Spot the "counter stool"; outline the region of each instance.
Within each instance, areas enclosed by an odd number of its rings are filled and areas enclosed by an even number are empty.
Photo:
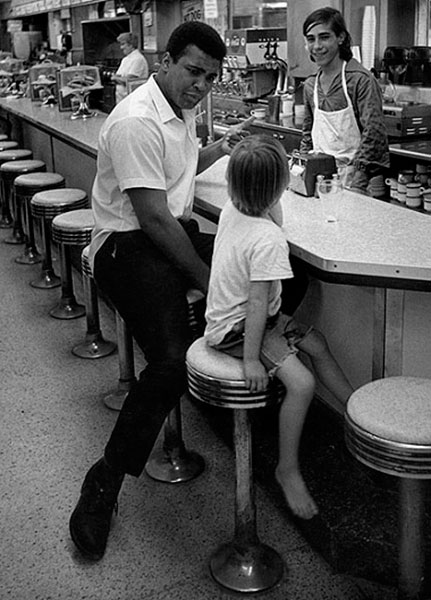
[[[59,244],[61,268],[61,286],[62,292],[60,302],[48,313],[53,317],[59,319],[74,319],[85,315],[85,306],[78,304],[74,296],[72,270],[72,264],[70,252],[70,246],[87,246],[91,240],[91,234],[94,228],[94,218],[92,209],[88,208],[84,208],[57,215],[52,222],[52,239]]]
[[[148,475],[156,480],[171,483],[178,483],[191,480],[199,475],[205,468],[204,459],[194,451],[187,450],[183,440],[182,429],[181,406],[179,402],[176,407],[170,412],[165,422],[163,434],[164,440],[161,448],[155,448],[148,459],[145,469]],[[121,410],[125,398],[135,380],[133,341],[131,333],[125,322],[116,310],[115,312],[120,376],[117,390],[104,398],[105,405],[112,410]],[[205,301],[202,293],[197,290],[192,289],[187,292],[189,311],[189,323],[194,336],[201,332]]]
[[[25,249],[23,254],[15,259],[15,262],[23,264],[33,264],[40,262],[41,258],[36,248],[32,218],[28,216],[28,212],[24,200],[26,198],[16,191],[14,183],[17,177],[28,173],[42,172],[46,171],[46,165],[42,160],[27,159],[25,160],[15,160],[6,162],[0,165],[0,175],[3,181],[10,191],[9,196],[9,210],[13,217],[13,228],[11,236],[3,241],[9,244],[16,244],[25,243]]]
[[[236,466],[235,531],[233,541],[223,545],[215,551],[210,560],[210,571],[216,581],[227,588],[239,592],[258,592],[270,588],[279,582],[283,574],[283,561],[277,552],[259,541],[256,529],[256,512],[253,481],[251,428],[248,410],[264,407],[278,403],[284,394],[284,388],[278,380],[271,380],[267,389],[263,393],[252,392],[247,388],[243,377],[242,360],[230,356],[211,348],[202,337],[192,343],[187,353],[186,362],[190,394],[197,399],[213,406],[233,409],[234,423],[234,438]]]
[[[81,256],[81,266],[83,281],[83,288],[87,326],[87,330],[84,342],[73,347],[72,352],[77,357],[94,359],[104,357],[113,353],[116,349],[116,344],[103,338],[100,327],[100,323],[98,301],[97,288],[93,276],[88,256],[89,254],[89,245],[83,249]]]
[[[13,224],[13,220],[9,206],[9,200],[10,190],[6,188],[0,173],[0,201],[1,207],[0,228],[10,228]],[[27,149],[18,149],[5,150],[0,152],[0,165],[10,161],[32,159],[33,155],[32,151]]]
[[[425,485],[431,477],[431,379],[400,376],[377,380],[367,384],[354,392],[347,403],[345,423],[346,446],[357,460],[374,470],[399,478],[399,517],[398,600],[415,600],[422,598],[424,573],[424,553]]]
[[[49,289],[61,286],[61,280],[54,272],[52,264],[51,247],[51,224],[54,217],[72,210],[86,208],[88,205],[88,199],[86,194],[83,190],[64,187],[64,177],[63,180],[63,187],[58,184],[57,189],[46,189],[35,194],[31,200],[30,204],[32,215],[40,219],[42,234],[43,256],[41,272],[39,278],[31,282],[31,286],[40,289]]]
[[[181,402],[178,402],[174,409],[170,412],[164,424],[163,441],[161,447],[154,448],[145,466],[146,472],[151,478],[168,483],[180,483],[193,479],[202,473],[205,467],[204,459],[198,453],[186,449],[183,439],[182,428]],[[205,297],[198,289],[189,289],[187,293],[188,311],[188,322],[194,339],[203,334],[204,326]]]
[[[0,141],[0,152],[7,150],[18,148],[19,145],[18,142],[6,139],[7,140],[4,140]]]

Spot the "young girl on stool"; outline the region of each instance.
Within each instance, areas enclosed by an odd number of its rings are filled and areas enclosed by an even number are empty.
[[[296,516],[309,519],[318,514],[318,508],[309,492],[301,474],[298,461],[299,441],[309,405],[313,397],[315,385],[314,376],[298,357],[299,350],[308,354],[317,377],[334,395],[340,403],[345,404],[353,390],[331,353],[322,334],[311,327],[297,323],[292,317],[281,313],[281,280],[292,277],[288,245],[282,229],[283,217],[280,199],[288,183],[288,167],[286,154],[280,142],[266,135],[251,135],[240,142],[232,152],[227,169],[229,199],[222,211],[218,227],[212,264],[207,302],[205,337],[210,346],[243,359],[244,378],[250,391],[261,391],[267,386],[268,378],[274,376],[281,380],[287,391],[281,406],[279,418],[279,459],[275,474],[289,507]]]

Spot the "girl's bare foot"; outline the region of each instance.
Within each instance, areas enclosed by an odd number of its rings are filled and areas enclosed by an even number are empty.
[[[283,493],[287,503],[294,515],[304,519],[310,519],[317,515],[319,511],[317,506],[310,494],[299,470],[295,469],[288,471],[283,471],[276,469],[275,477]]]

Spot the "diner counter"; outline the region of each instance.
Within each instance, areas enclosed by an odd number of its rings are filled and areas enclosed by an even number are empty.
[[[283,195],[284,226],[292,253],[301,259],[311,275],[309,289],[297,316],[305,321],[310,321],[324,332],[336,356],[355,387],[377,377],[400,374],[428,377],[431,352],[431,265],[431,220],[429,216],[350,192],[345,191],[339,223],[326,223],[319,212],[317,198],[305,198],[287,190]],[[67,186],[85,189],[90,194],[96,168],[98,132],[107,115],[101,114],[87,120],[72,121],[70,112],[59,112],[57,107],[47,108],[25,99],[0,99],[0,115],[10,120],[13,127],[21,130],[23,146],[33,149],[35,156],[46,162],[49,170],[55,170],[65,175]],[[213,231],[221,209],[227,198],[225,171],[228,158],[224,157],[196,178],[195,211]]]
[[[59,112],[58,105],[52,106],[42,106],[41,103],[32,101],[30,98],[0,98],[0,111],[12,114],[48,134],[68,143],[73,147],[93,157],[97,157],[97,144],[100,128],[107,115],[99,111],[94,111],[95,116],[88,119],[83,119],[71,120],[71,111]]]
[[[419,213],[349,191],[343,193],[339,222],[327,223],[320,212],[318,199],[311,197],[304,197],[286,189],[282,199],[284,214],[284,228],[293,254],[304,260],[321,272],[322,277],[327,279],[342,278],[345,283],[347,279],[362,278],[363,284],[416,289],[431,291],[431,219]],[[209,218],[216,219],[227,198],[225,174],[228,157],[224,157],[196,178],[195,207]]]
[[[326,222],[319,206],[319,200],[313,197],[304,197],[286,190],[282,198],[284,217],[283,226],[292,254],[301,259],[306,269],[311,274],[309,289],[296,315],[301,320],[314,325],[324,333],[332,351],[355,388],[373,379],[394,375],[429,376],[429,357],[431,353],[431,246],[431,220],[429,216],[349,191],[343,192],[338,223]],[[197,177],[195,206],[198,213],[216,221],[227,198],[225,170],[229,158],[225,157]],[[334,399],[320,386],[317,394],[335,408]]]

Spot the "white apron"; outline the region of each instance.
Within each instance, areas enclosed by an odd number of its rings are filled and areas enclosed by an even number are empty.
[[[361,134],[355,116],[352,102],[348,93],[345,75],[346,62],[343,61],[341,76],[343,89],[347,103],[347,107],[343,109],[329,112],[319,109],[318,100],[318,75],[316,78],[314,89],[314,103],[313,124],[311,132],[314,151],[328,154],[334,156],[338,168],[344,184],[348,186],[350,178],[353,174],[353,167],[349,166],[360,144]]]

